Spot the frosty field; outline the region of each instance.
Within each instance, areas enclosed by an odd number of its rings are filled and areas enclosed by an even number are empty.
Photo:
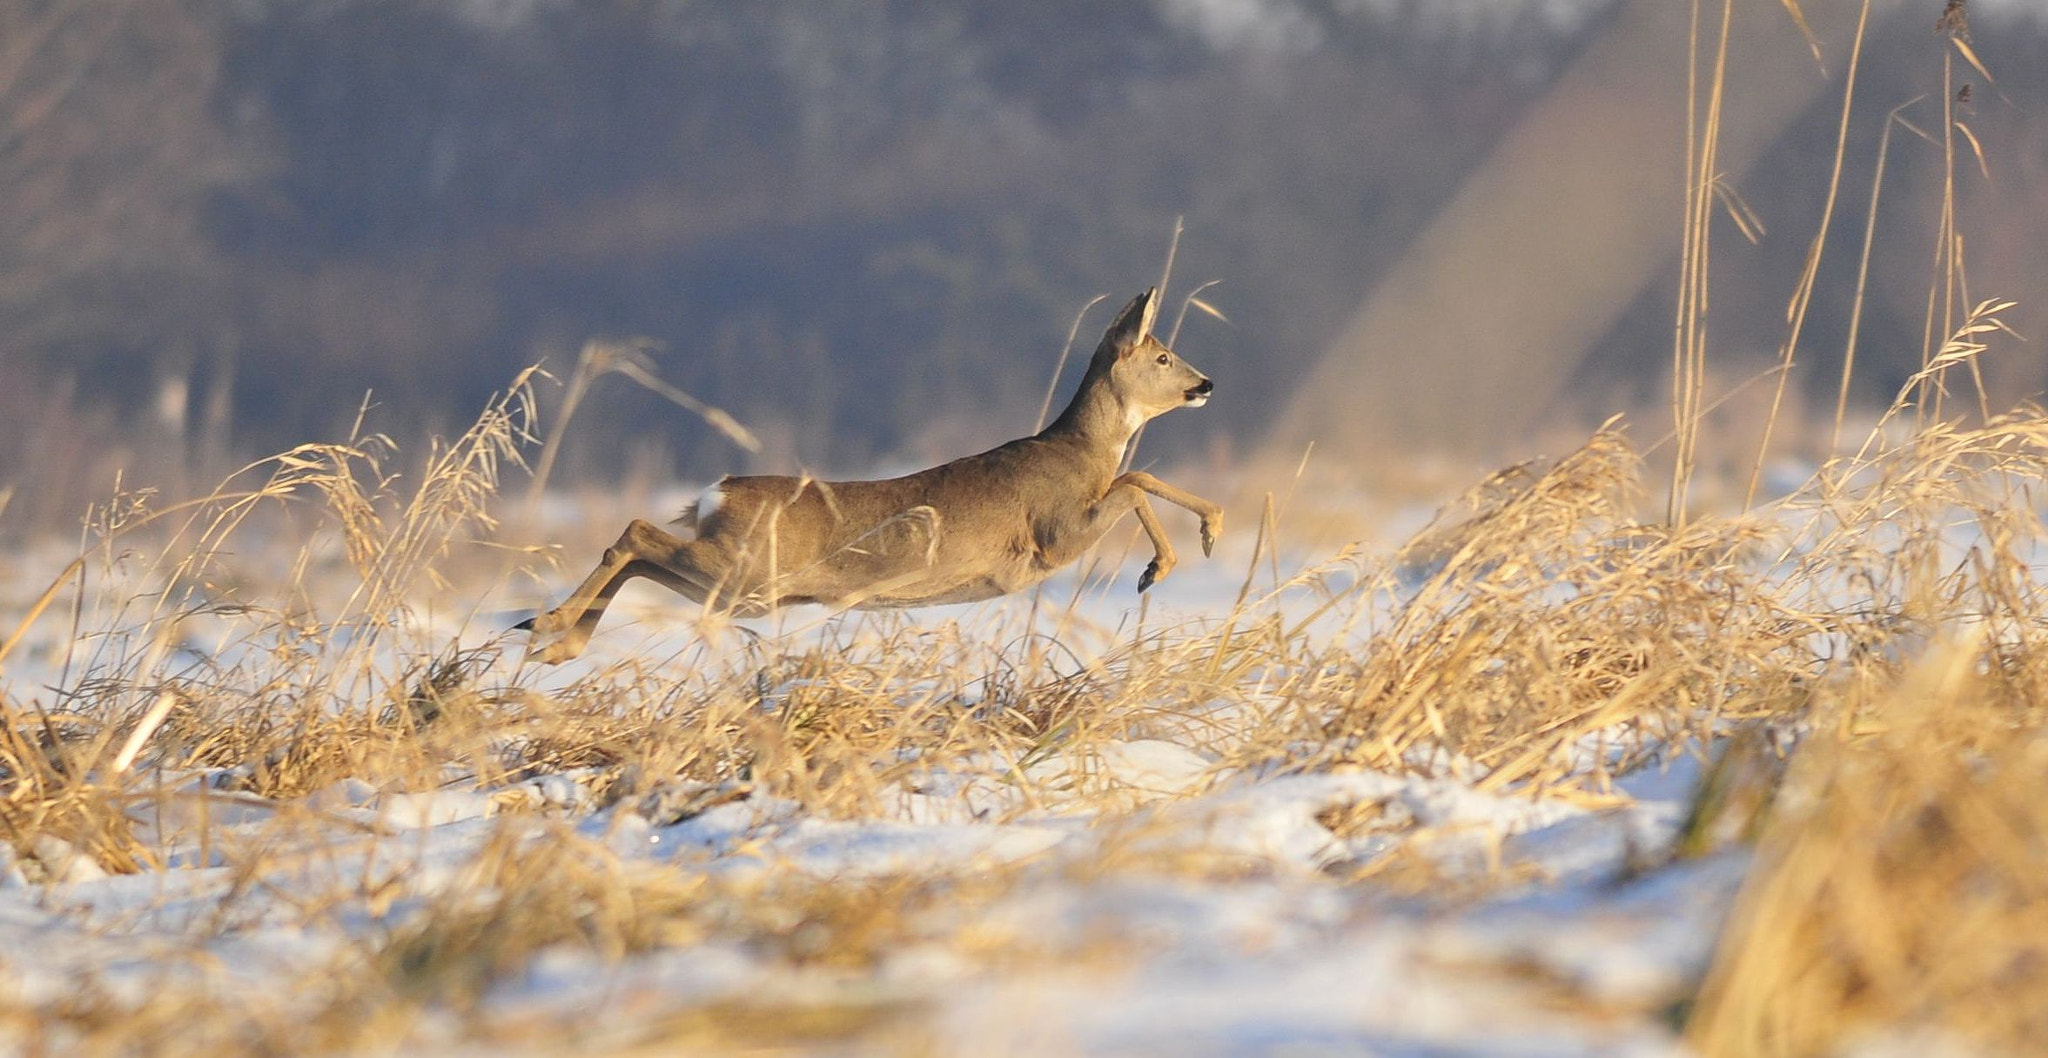
[[[0,5],[0,1044],[0,1055],[1640,1056],[1882,1058],[2048,1054],[2048,410],[2042,310],[2048,231],[2048,3],[1151,0],[1106,5],[44,0]],[[706,489],[718,471],[886,477],[949,461],[936,475],[879,487]],[[982,603],[869,614],[771,608],[770,598],[929,602],[1011,589],[1064,562],[1041,586]],[[600,556],[607,572],[657,571],[710,606],[645,583],[566,596]],[[611,609],[586,645],[583,604]]]
[[[735,624],[649,588],[629,591],[584,659],[552,670],[522,663],[525,637],[501,631],[574,579],[528,542],[602,535],[585,498],[553,497],[533,524],[499,526],[499,476],[525,428],[517,392],[412,472],[379,445],[307,447],[256,467],[196,506],[117,499],[75,550],[54,544],[6,555],[0,729],[0,1045],[9,1053],[510,1053],[1447,1054],[1897,1053],[1902,1046],[1994,1053],[2042,1028],[2043,871],[2042,613],[2031,489],[2048,465],[2048,427],[2029,413],[1970,429],[1889,430],[1757,513],[1660,526],[1637,518],[1642,469],[1623,435],[1603,432],[1563,459],[1501,471],[1440,511],[1349,546],[1289,543],[1290,489],[1238,506],[1215,559],[1191,558],[1141,602],[1121,535],[1038,595],[902,615],[784,614]]]

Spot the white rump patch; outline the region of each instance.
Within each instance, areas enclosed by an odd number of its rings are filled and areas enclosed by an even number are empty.
[[[709,485],[701,491],[693,507],[695,523],[700,532],[703,525],[722,506],[723,494],[723,481]]]

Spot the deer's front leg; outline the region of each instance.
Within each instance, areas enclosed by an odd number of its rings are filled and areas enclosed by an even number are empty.
[[[1120,475],[1112,485],[1130,485],[1197,514],[1200,519],[1201,538],[1205,557],[1213,554],[1213,546],[1221,531],[1223,510],[1219,505],[1163,481],[1148,473],[1136,471]]]
[[[1128,510],[1137,515],[1155,551],[1154,557],[1140,577],[1138,589],[1142,594],[1158,581],[1166,577],[1177,563],[1177,557],[1157,517],[1144,493],[1136,484],[1118,480],[1090,512],[1092,522],[1098,531],[1092,535],[1099,536]]]

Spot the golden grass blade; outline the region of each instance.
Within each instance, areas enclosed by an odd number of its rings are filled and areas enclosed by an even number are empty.
[[[1815,62],[1825,77],[1826,71],[1819,42],[1808,22],[1798,0],[1780,0],[1806,42]]]
[[[1895,118],[1897,123],[1930,145],[1939,146],[1940,140],[1929,132],[1921,128],[1902,116]],[[1901,106],[1908,106],[1926,97],[1922,95]]]
[[[1034,433],[1043,429],[1049,416],[1050,406],[1057,390],[1059,380],[1077,337],[1079,327],[1087,312],[1110,295],[1098,294],[1087,302],[1076,312],[1052,374],[1039,412],[1035,421]]]
[[[1959,98],[1953,84],[1953,55],[1945,51],[1942,56],[1943,133],[1940,141],[1942,152],[1942,189],[1922,340],[1923,367],[1936,355],[1935,342],[1939,336],[1951,334],[1956,326],[1955,316],[1963,272],[1957,218],[1955,131],[1959,123],[1956,116]],[[1923,425],[1930,416],[1935,419],[1943,418],[1946,390],[1931,378],[1916,409],[1916,417]],[[1959,0],[1946,6],[1939,23],[1953,41],[1966,39],[1969,33],[1965,7]]]
[[[725,410],[706,403],[654,375],[644,362],[636,359],[619,361],[612,369],[660,396],[700,417],[715,430],[740,447],[750,452],[760,452],[762,445],[757,436]]]
[[[1871,4],[1866,0],[1861,5],[1845,79],[1836,143],[1821,219],[1808,251],[1803,271],[1785,310],[1788,329],[1782,348],[1779,372],[1770,408],[1764,423],[1746,488],[1743,505],[1746,509],[1754,504],[1792,370],[1838,199],[1862,51]]]
[[[1184,215],[1177,215],[1166,252],[1161,275],[1152,303],[1151,311],[1155,313],[1166,297],[1177,254],[1178,245],[1184,229]],[[1127,444],[1124,455],[1119,465],[1119,473],[1126,472],[1132,468],[1146,429],[1142,423]],[[1185,309],[1184,304],[1181,312],[1184,317]],[[1174,328],[1177,334],[1178,320]],[[1172,345],[1170,338],[1166,344]]]
[[[1955,127],[1966,139],[1980,168],[1980,172],[1987,184],[1992,182],[1992,178],[1982,145],[1978,139],[1966,123],[1957,120]]]
[[[619,374],[699,417],[716,432],[746,451],[759,452],[762,444],[756,435],[727,411],[707,403],[661,379],[654,371],[647,352],[658,346],[652,339],[638,338],[621,341],[586,341],[564,394],[562,406],[543,444],[529,484],[525,504],[526,517],[531,521],[547,485],[569,424],[596,380],[607,374]],[[538,374],[538,367],[527,373]]]
[[[1723,180],[1716,179],[1713,185],[1715,195],[1722,201],[1724,210],[1746,240],[1755,245],[1767,231],[1761,219],[1734,187]]]
[[[1677,440],[1666,504],[1666,522],[1682,526],[1689,514],[1689,497],[1695,468],[1704,397],[1710,279],[1711,218],[1733,14],[1733,0],[1724,0],[1708,91],[1702,116],[1699,82],[1701,0],[1692,0],[1688,40],[1686,182],[1686,207],[1681,245],[1681,274],[1674,329],[1673,417]]]
[[[44,590],[36,599],[15,629],[0,646],[0,671],[4,671],[4,661],[19,644],[38,618],[47,608],[65,584],[74,577],[82,574],[85,566],[84,555],[72,560],[66,567]]]
[[[1856,358],[1875,239],[1879,203],[1881,199],[1893,128],[1904,124],[1901,112],[1926,97],[1920,96],[1903,103],[1888,114],[1881,133],[1873,174],[1864,235],[1858,259],[1858,267],[1851,307],[1836,406],[1828,449],[1830,455],[1839,449]]]
[[[599,361],[603,354],[597,342],[586,342],[570,375],[560,410],[556,413],[553,425],[543,443],[525,499],[525,518],[530,524],[536,516],[569,424],[582,402],[593,379],[603,371]]]
[[[1178,245],[1184,230],[1184,215],[1176,215],[1162,267],[1162,271],[1155,297],[1161,301],[1166,297],[1177,255]]]
[[[1165,344],[1170,348],[1176,346],[1178,337],[1190,306],[1196,306],[1223,322],[1229,322],[1222,314],[1206,303],[1199,300],[1199,294],[1219,284],[1222,280],[1210,280],[1199,285],[1184,299],[1169,334],[1165,339]]]
[[[110,776],[118,776],[125,772],[144,746],[179,702],[178,696],[170,690],[160,691],[148,712],[141,718],[109,765]]]
[[[1961,36],[1951,34],[1950,39],[1955,48],[1978,74],[1984,78],[1986,82],[1995,85],[1996,81],[1978,57],[1968,41]]]
[[[1188,303],[1223,323],[1231,323],[1230,318],[1214,305],[1202,299],[1191,297]]]

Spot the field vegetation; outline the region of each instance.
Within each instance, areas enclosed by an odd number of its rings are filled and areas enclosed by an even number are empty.
[[[1303,479],[1245,473],[1221,575],[1186,566],[1141,601],[1114,546],[1042,596],[922,616],[785,614],[747,626],[666,599],[606,630],[588,660],[554,671],[526,664],[502,606],[536,602],[584,560],[543,540],[607,533],[583,505],[571,525],[525,486],[544,449],[534,369],[517,376],[453,439],[401,453],[366,410],[347,441],[304,445],[245,467],[197,499],[124,491],[93,507],[80,548],[16,585],[0,629],[0,988],[0,1047],[23,1053],[825,1051],[935,1053],[1048,1039],[1116,1052],[1081,1028],[1079,991],[1139,977],[1179,944],[1270,973],[1369,935],[1427,935],[1551,891],[1684,917],[1654,894],[1719,876],[1689,958],[1618,985],[1524,952],[1416,941],[1401,965],[1500,1009],[1503,1029],[1727,1055],[1809,1055],[1903,1046],[2023,1054],[2048,1028],[2048,602],[2042,590],[2048,421],[2037,407],[1990,408],[1981,363],[2025,348],[1965,266],[1952,189],[1938,219],[1921,366],[1873,419],[1851,412],[1788,442],[1779,399],[1736,455],[1718,451],[1707,336],[1710,235],[1735,206],[1716,168],[1718,3],[1699,9],[1686,240],[1668,435],[1613,421],[1564,454],[1488,474],[1405,541],[1330,539]],[[1980,151],[1952,83],[1981,70],[1954,2],[1943,99],[1926,103],[1950,188],[1977,170]],[[1322,920],[1276,911],[1217,944],[1141,905],[1227,906],[1247,893],[1339,909]],[[1585,874],[1511,840],[1612,822],[1623,838]],[[1341,1040],[1485,1045],[1464,1015]],[[1036,1025],[988,1028],[1017,980],[1052,982]],[[1799,371],[1809,284],[1791,293],[1777,391]],[[1680,814],[1649,826],[1638,780],[1681,776]],[[1822,453],[1783,489],[1762,480],[1780,454]],[[1546,946],[1568,948],[1594,921],[1558,911]],[[1818,269],[1845,169],[1837,164],[1810,261]],[[1695,475],[1717,458],[1739,469],[1710,483]],[[1850,57],[1842,120],[1860,106]]]

